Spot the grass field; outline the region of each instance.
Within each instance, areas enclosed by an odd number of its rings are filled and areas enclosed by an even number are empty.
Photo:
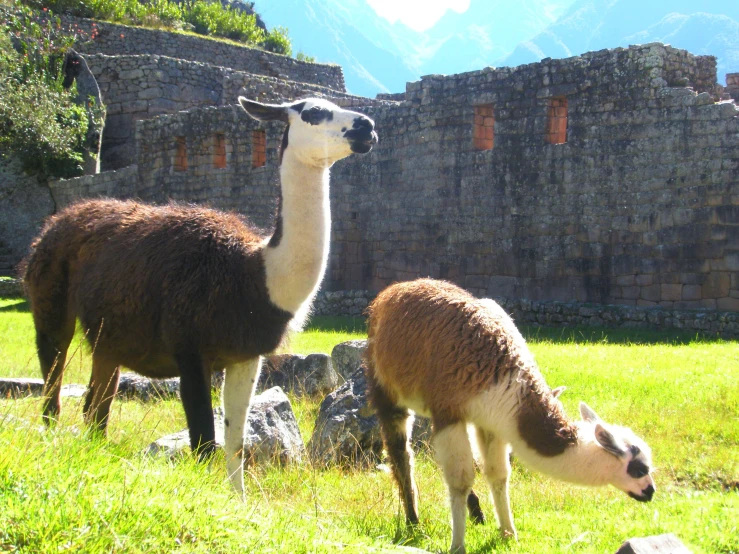
[[[313,467],[307,463],[287,468],[259,467],[248,471],[248,502],[237,502],[228,488],[222,457],[206,468],[187,458],[174,462],[142,456],[140,450],[159,436],[185,427],[183,410],[177,400],[146,404],[136,401],[115,401],[107,441],[85,436],[79,400],[66,400],[60,425],[52,432],[39,429],[40,399],[20,400],[0,400],[0,552],[386,552],[405,544],[438,553],[448,548],[450,533],[446,492],[438,469],[427,452],[416,458],[422,523],[412,531],[403,524],[398,497],[390,476],[381,470],[357,471]],[[511,489],[513,513],[519,532],[519,542],[503,542],[493,525],[467,527],[468,552],[550,553],[555,552],[614,552],[625,538],[672,532],[698,553],[739,553],[739,343],[674,334],[593,330],[525,329],[529,343],[550,385],[569,387],[561,398],[569,414],[576,414],[578,401],[584,400],[608,421],[629,426],[648,441],[653,450],[658,490],[652,503],[636,503],[614,488],[588,489],[554,481],[525,469],[515,461]],[[39,376],[30,316],[24,302],[0,299],[0,376]],[[286,349],[299,353],[330,352],[335,343],[364,336],[363,321],[339,318],[316,320],[305,332],[292,337]],[[64,383],[85,382],[89,379],[89,352],[77,341]],[[294,398],[293,404],[305,441],[309,439],[318,403]],[[482,507],[492,520],[492,506],[485,496]],[[479,475],[474,488],[486,490]]]

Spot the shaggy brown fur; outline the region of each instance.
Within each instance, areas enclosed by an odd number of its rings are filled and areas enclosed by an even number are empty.
[[[157,207],[132,201],[90,200],[73,205],[50,219],[35,243],[26,264],[24,278],[37,330],[37,341],[45,380],[54,367],[54,381],[60,381],[67,349],[78,317],[94,350],[93,365],[101,369],[93,372],[92,387],[117,381],[116,369],[120,364],[146,376],[161,378],[179,375],[178,359],[197,354],[208,382],[210,369],[253,358],[276,349],[292,316],[272,304],[266,291],[264,263],[258,248],[264,239],[237,215],[194,206],[172,205]],[[51,398],[44,414],[49,416],[59,413],[58,399]],[[94,400],[91,391],[87,405]]]
[[[557,455],[576,442],[575,430],[539,372],[521,334],[509,321],[501,319],[483,303],[462,289],[448,282],[424,279],[395,284],[382,291],[369,307],[367,370],[392,401],[397,403],[400,398],[420,400],[431,414],[437,432],[451,424],[465,420],[464,408],[473,397],[494,386],[518,387],[521,402],[518,416],[519,432],[529,445],[545,456]]]

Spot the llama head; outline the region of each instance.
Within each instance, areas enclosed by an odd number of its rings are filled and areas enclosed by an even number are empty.
[[[607,452],[615,457],[620,462],[616,467],[615,473],[609,476],[609,483],[623,491],[636,500],[643,502],[650,501],[655,491],[654,481],[651,475],[651,452],[646,443],[634,434],[630,429],[609,425],[603,422],[596,413],[583,402],[580,402],[580,410],[582,418],[586,423],[593,426],[595,441]]]
[[[354,153],[368,153],[378,139],[373,120],[357,112],[346,110],[326,100],[314,98],[281,105],[265,104],[239,97],[239,103],[248,114],[261,121],[278,120],[288,125],[283,138],[283,156],[287,149],[303,163],[315,167],[328,168],[335,162]]]

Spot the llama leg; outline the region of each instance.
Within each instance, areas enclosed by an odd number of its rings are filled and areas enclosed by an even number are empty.
[[[57,418],[61,408],[60,395],[68,348],[74,334],[75,322],[74,318],[67,318],[60,321],[53,315],[38,314],[34,312],[34,318],[36,329],[36,341],[38,353],[44,384],[44,395],[45,399],[42,414],[42,418],[45,424],[49,425]]]
[[[471,490],[468,496],[467,501],[468,510],[473,523],[481,525],[485,524],[485,517],[480,505],[479,499],[475,492]]]
[[[465,552],[464,540],[466,521],[467,501],[474,479],[474,465],[471,447],[464,422],[459,422],[443,427],[434,420],[434,426],[440,431],[434,431],[433,444],[437,460],[442,468],[449,492],[452,517],[452,535],[451,552],[458,554]]]
[[[478,440],[484,464],[484,474],[490,488],[500,529],[505,537],[517,538],[509,502],[508,483],[510,472],[509,450],[506,443],[487,431],[477,428]]]
[[[406,516],[406,523],[413,524],[418,524],[418,495],[413,473],[414,455],[410,445],[408,429],[412,429],[413,418],[408,410],[397,406],[373,378],[368,378],[370,400],[378,415],[382,437],[390,460],[393,475],[398,485]]]
[[[243,475],[243,451],[248,409],[257,384],[261,365],[261,356],[254,359],[226,368],[224,384],[222,390],[222,399],[224,411],[226,467],[230,481],[235,491],[243,497],[244,486]]]
[[[215,433],[212,406],[210,377],[206,373],[203,362],[197,353],[178,354],[176,358],[180,374],[180,394],[188,425],[192,451],[198,456],[199,461],[203,461],[209,458],[215,450]]]
[[[118,388],[120,373],[120,369],[117,364],[99,356],[93,355],[93,365],[91,378],[83,409],[83,413],[86,423],[95,431],[105,434],[109,416],[110,407]]]

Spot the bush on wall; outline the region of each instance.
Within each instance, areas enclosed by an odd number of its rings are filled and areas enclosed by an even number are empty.
[[[75,103],[76,91],[74,86],[67,91],[62,85],[63,78],[61,67],[64,53],[76,37],[63,31],[59,22],[52,17],[36,17],[26,8],[11,4],[12,12],[3,17],[0,38],[0,155],[15,155],[20,159],[26,171],[60,177],[69,177],[82,174],[83,147],[88,125],[85,108]]]
[[[28,5],[39,10],[44,8],[60,13],[121,23],[146,26],[164,26],[178,29],[189,28],[196,33],[209,36],[223,37],[246,44],[262,47],[266,50],[290,56],[292,51],[287,29],[278,27],[266,33],[257,23],[257,16],[221,3],[217,0],[148,0],[144,2],[137,0],[23,0]]]

